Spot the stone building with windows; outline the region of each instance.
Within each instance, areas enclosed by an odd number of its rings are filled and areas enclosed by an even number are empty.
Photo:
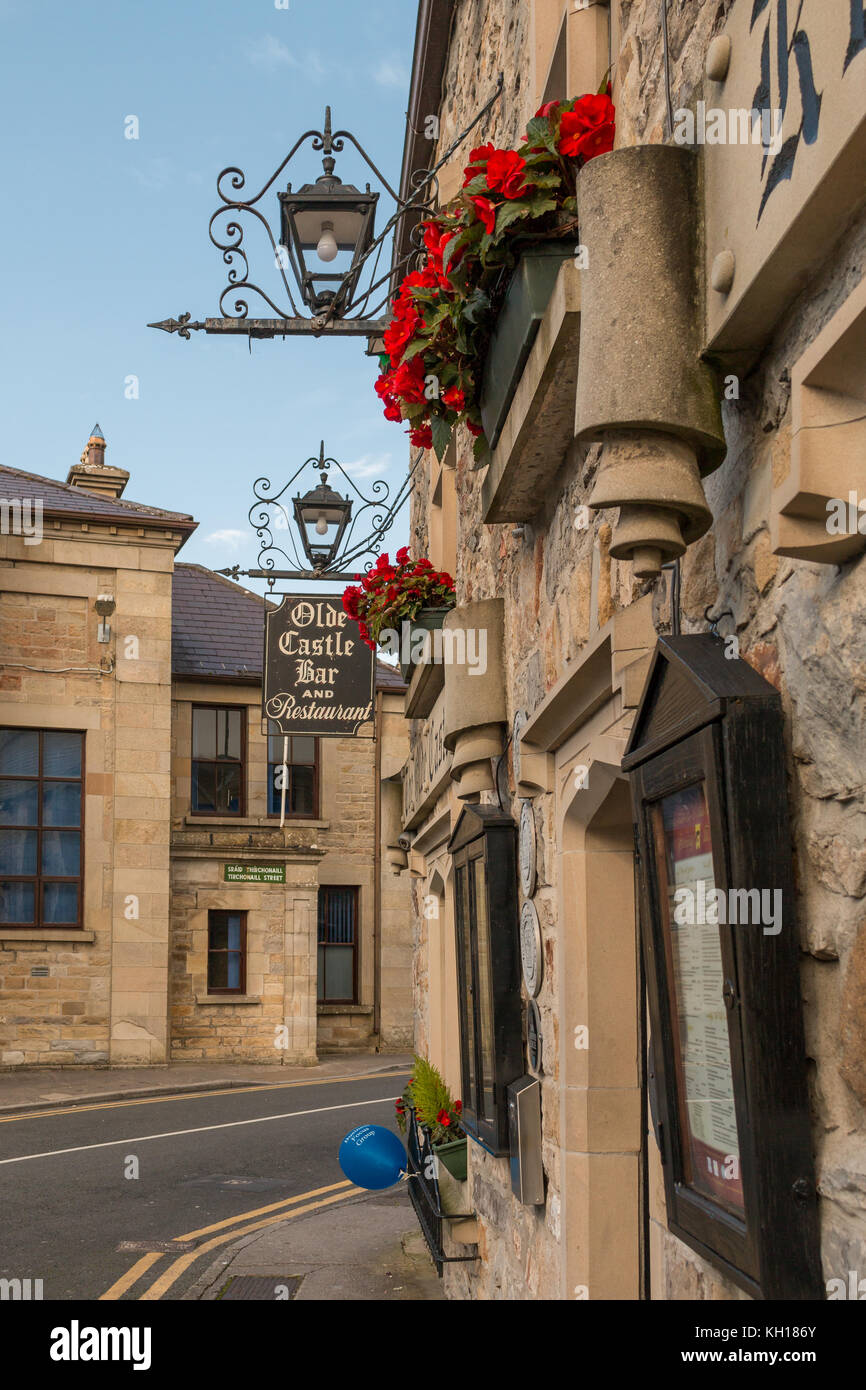
[[[454,1298],[725,1299],[828,1296],[866,1263],[866,790],[864,783],[866,295],[866,37],[861,6],[758,0],[668,2],[666,33],[659,5],[544,0],[419,0],[402,188],[440,159],[505,79],[500,97],[438,174],[439,208],[460,197],[469,144],[515,150],[541,103],[600,91],[609,72],[616,117],[615,146],[578,172],[580,256],[564,257],[544,301],[515,333],[515,370],[487,457],[477,460],[466,431],[415,470],[411,546],[456,574],[457,606],[445,628],[485,630],[489,661],[480,681],[457,665],[417,665],[404,701],[411,735],[401,805],[415,913],[416,1045],[440,1067],[471,1116],[467,1204],[475,1223],[458,1241],[440,1223],[446,1294]],[[540,1081],[543,1196],[530,1206],[514,1189],[516,1141],[489,1139],[508,1104],[498,1017],[515,1019],[508,996],[520,995],[522,1070]],[[778,923],[683,935],[660,888],[666,867],[670,885],[780,891],[785,909]],[[464,873],[467,838],[508,819],[520,865],[506,885],[494,855],[473,880]],[[737,880],[750,797],[774,829],[764,860],[779,864],[779,881]],[[728,779],[739,716],[754,698],[772,729]],[[682,759],[665,796],[651,788],[652,754]],[[800,1230],[800,1283],[786,1281],[787,1231]],[[398,235],[397,258],[412,248],[408,217]],[[496,976],[503,955],[515,955],[510,984]],[[757,1058],[754,1041],[766,1027],[775,1044]],[[688,763],[699,743],[709,762]]]
[[[105,464],[105,441],[97,428],[65,483],[9,467],[0,469],[0,967],[0,1066],[128,1065],[200,1060],[314,1063],[319,1053],[403,1049],[412,1039],[411,944],[405,881],[395,876],[383,838],[382,805],[393,802],[407,746],[399,671],[377,663],[373,720],[354,738],[291,738],[283,774],[283,743],[261,726],[264,599],[177,555],[196,525],[191,517],[125,500],[128,473]],[[285,821],[281,828],[282,782],[286,790]]]

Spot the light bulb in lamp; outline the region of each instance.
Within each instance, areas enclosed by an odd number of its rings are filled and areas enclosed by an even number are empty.
[[[316,532],[319,536],[326,536],[328,529],[328,523],[324,513],[321,513],[317,519],[315,528]]]
[[[316,249],[319,259],[324,262],[330,262],[334,260],[339,252],[334,233],[332,222],[326,221],[321,224],[321,234]]]

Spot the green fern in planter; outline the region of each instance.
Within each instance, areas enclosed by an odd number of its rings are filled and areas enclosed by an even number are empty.
[[[462,1102],[453,1100],[449,1089],[438,1069],[425,1059],[417,1055],[414,1059],[413,1076],[407,1088],[408,1098],[415,1108],[418,1121],[429,1128],[434,1145],[465,1138],[461,1122]]]

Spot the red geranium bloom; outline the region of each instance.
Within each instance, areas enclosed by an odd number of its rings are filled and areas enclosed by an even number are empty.
[[[482,169],[474,166],[481,164],[486,164],[490,157],[495,151],[493,143],[488,144],[474,148],[470,153],[469,163],[464,170],[464,180],[463,187],[466,187],[471,180],[481,173]]]
[[[462,1101],[457,1099],[454,1103],[454,1108],[459,1114],[462,1110]]]
[[[455,385],[442,393],[442,401],[449,409],[454,411],[459,414],[465,409],[465,393]]]
[[[556,146],[560,153],[573,158],[582,157],[587,160],[613,149],[615,130],[615,108],[609,96],[602,94],[589,94],[580,98],[572,111],[563,112],[560,125],[560,138]]]
[[[482,222],[488,234],[492,234],[495,225],[496,207],[490,200],[481,196],[471,196],[470,200],[475,208],[478,219]]]
[[[423,403],[425,399],[425,371],[422,356],[419,354],[414,356],[407,362],[402,362],[393,373],[392,380],[392,390],[394,395],[409,403]]]
[[[409,558],[409,549],[407,545],[397,550],[395,558],[398,564],[402,565],[407,563]]]
[[[445,1127],[450,1126],[451,1120],[448,1112],[443,1109],[437,1113],[437,1122]]]
[[[513,150],[494,150],[487,163],[486,178],[489,189],[501,191],[504,197],[508,199],[518,198],[528,191],[528,185],[524,182],[525,160]]]
[[[409,433],[410,442],[413,446],[428,449],[432,448],[433,443],[431,426],[427,423],[412,429]]]

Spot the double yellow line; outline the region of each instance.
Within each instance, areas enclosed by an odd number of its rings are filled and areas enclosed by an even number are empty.
[[[243,1235],[320,1209],[362,1193],[362,1189],[345,1180],[338,1183],[312,1190],[172,1238],[179,1241],[197,1239],[218,1231],[223,1231],[195,1249],[178,1257],[137,1297],[141,1301],[155,1301],[161,1299],[187,1269],[204,1254]],[[118,1300],[151,1269],[156,1262],[165,1257],[163,1252],[152,1252],[142,1257],[100,1297],[100,1301]]]

